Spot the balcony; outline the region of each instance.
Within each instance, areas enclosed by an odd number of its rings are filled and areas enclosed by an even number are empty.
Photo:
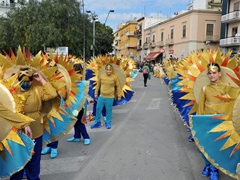
[[[164,46],[164,41],[158,41],[157,44],[157,46],[162,47]]]
[[[136,35],[137,37],[142,35],[142,34],[141,30],[136,30],[134,33],[135,37]]]
[[[212,1],[208,2],[208,5],[211,6],[216,6],[214,7],[218,6],[216,7],[222,7],[222,4],[220,0],[210,0]]]
[[[240,44],[240,37],[231,37],[229,38],[221,39],[220,42],[220,46],[224,47],[229,46],[239,46]]]
[[[220,38],[218,35],[207,35],[204,37],[204,41],[217,42],[219,42]]]
[[[174,39],[173,39],[169,38],[171,39],[166,39],[166,45],[169,45],[170,46],[174,44]]]
[[[127,37],[134,36],[134,33],[127,32],[126,35]]]
[[[240,21],[240,12],[239,11],[236,11],[232,12],[228,14],[222,16],[221,18],[221,22],[223,23],[227,23],[236,22]]]
[[[137,46],[132,44],[126,44],[125,47],[128,48],[137,48]]]
[[[137,51],[138,51],[142,50],[142,46],[140,45],[137,46]]]
[[[151,43],[144,43],[143,46],[144,49],[148,49],[150,44]]]
[[[121,38],[119,37],[116,38],[117,41],[121,41]]]
[[[151,42],[150,45],[151,48],[153,48],[157,45],[156,44],[155,42]]]

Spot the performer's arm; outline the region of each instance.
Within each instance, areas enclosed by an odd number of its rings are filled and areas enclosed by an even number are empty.
[[[55,98],[57,95],[56,89],[48,82],[46,82],[46,81],[42,76],[40,73],[34,73],[34,76],[33,74],[34,79],[38,81],[42,84],[42,88],[39,93],[41,93],[42,100],[45,101]],[[36,88],[38,88],[37,86]]]
[[[98,80],[95,90],[94,95],[95,98],[98,98],[98,93],[100,89],[101,85],[101,79],[99,77]]]
[[[121,99],[121,93],[122,89],[121,88],[120,83],[117,77],[116,78],[116,85],[117,91],[118,101],[122,100]]]

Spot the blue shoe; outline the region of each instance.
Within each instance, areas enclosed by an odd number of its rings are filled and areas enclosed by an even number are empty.
[[[106,122],[105,125],[106,129],[111,129],[111,123]]]
[[[106,120],[106,116],[103,116],[105,123],[107,119]]]
[[[101,127],[101,122],[94,122],[96,123],[92,124],[90,128],[92,129]]]
[[[51,148],[50,147],[46,147],[41,151],[41,155],[49,154],[51,152]]]
[[[188,139],[189,142],[194,142],[194,139],[192,135],[190,135]]]
[[[72,137],[72,138],[67,139],[67,142],[81,142],[81,139],[80,138],[76,138]]]
[[[210,175],[209,180],[218,180],[219,178],[218,179],[219,172],[218,174],[218,169],[217,169],[214,167],[210,167]]]
[[[21,179],[27,179],[27,175],[25,169],[23,171],[23,178]]]
[[[58,152],[57,148],[51,148],[50,157],[50,158],[54,158],[58,156]]]
[[[84,145],[89,145],[90,143],[90,139],[84,139]]]
[[[210,174],[210,165],[206,165],[203,170],[202,173],[203,176],[209,176]]]

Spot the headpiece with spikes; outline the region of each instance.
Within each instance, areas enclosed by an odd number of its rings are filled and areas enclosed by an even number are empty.
[[[220,70],[217,65],[216,67],[216,64],[212,63],[211,63],[208,65],[208,73],[210,71],[215,72],[219,72]]]
[[[107,64],[106,66],[106,70],[112,70],[113,68],[111,64]]]

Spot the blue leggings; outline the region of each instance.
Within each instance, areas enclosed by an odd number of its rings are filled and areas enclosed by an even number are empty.
[[[107,123],[111,123],[112,119],[112,110],[114,98],[105,98],[101,96],[99,96],[96,109],[96,120],[94,121],[99,122],[101,121],[101,113],[104,106],[105,106],[106,110],[106,121]]]
[[[92,115],[95,116],[96,116],[96,111],[97,101],[94,100],[93,107]],[[106,116],[106,110],[105,105],[102,110],[102,116]]]
[[[47,143],[47,147],[54,148],[52,149],[57,149],[58,147],[58,141],[53,141],[55,142],[52,142],[48,144]]]
[[[22,180],[24,171],[25,170],[27,175],[27,179],[34,180],[40,180],[39,176],[40,172],[40,162],[41,158],[42,144],[42,136],[39,137],[35,139],[34,154],[32,156],[31,160],[25,165],[24,169],[14,174],[10,177],[10,180]]]
[[[84,125],[81,121],[83,117],[84,113],[84,108],[82,108],[82,109],[79,113],[77,117],[77,120],[74,126],[74,138],[81,138],[82,135],[83,139],[90,139],[89,134],[87,132],[85,124]]]

